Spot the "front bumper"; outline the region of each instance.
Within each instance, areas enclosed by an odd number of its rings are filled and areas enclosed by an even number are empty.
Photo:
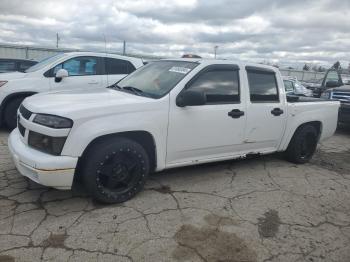
[[[348,104],[342,103],[339,109],[338,120],[339,122],[344,123],[350,123],[350,104]]]
[[[16,167],[21,174],[40,184],[59,189],[70,189],[72,185],[76,166],[79,158],[66,156],[55,156],[43,153],[31,148],[22,141],[17,127],[10,135],[8,141],[8,146]]]

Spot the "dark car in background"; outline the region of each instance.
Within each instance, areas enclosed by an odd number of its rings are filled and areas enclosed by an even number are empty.
[[[349,79],[345,78],[343,80],[341,75],[336,71],[332,69],[330,76],[328,73],[325,77],[322,83],[324,84],[325,88],[321,94],[321,98],[327,99],[336,100],[341,102],[341,106],[339,110],[338,119],[338,123],[343,123],[350,124],[350,83]]]
[[[328,69],[323,79],[320,79],[313,82],[303,82],[303,85],[307,88],[313,91],[314,98],[315,97],[320,97],[322,93],[326,91],[327,89],[332,88],[338,87],[343,85],[343,83],[341,75],[336,69]]]
[[[326,90],[321,96],[321,98],[336,100],[341,102],[341,105],[339,109],[338,120],[339,123],[343,123],[350,124],[350,85],[344,85],[339,87]]]
[[[30,67],[38,63],[38,62],[33,60],[19,59],[0,59],[0,73],[14,72],[16,71],[23,72]]]

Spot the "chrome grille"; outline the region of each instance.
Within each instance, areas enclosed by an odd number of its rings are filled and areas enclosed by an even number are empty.
[[[24,138],[25,135],[25,129],[19,121],[18,124],[18,129],[20,133]]]
[[[345,102],[350,103],[350,92],[333,92],[331,98],[337,100],[342,101],[340,102]]]
[[[19,109],[20,114],[27,120],[29,120],[30,116],[31,118],[32,112],[27,109],[22,105],[21,105]]]

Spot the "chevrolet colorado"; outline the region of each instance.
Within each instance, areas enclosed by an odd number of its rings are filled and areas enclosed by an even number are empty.
[[[318,141],[332,136],[336,128],[339,102],[299,97],[288,102],[281,74],[274,67],[223,60],[177,59],[175,60],[161,60],[147,64],[108,88],[85,91],[69,91],[35,95],[24,100],[18,112],[18,127],[10,134],[8,145],[16,166],[20,173],[41,184],[60,189],[70,189],[74,178],[81,177],[86,187],[93,197],[101,202],[114,203],[126,201],[142,190],[149,173],[171,168],[243,157],[249,154],[265,154],[285,151],[287,158],[294,163],[305,163],[311,158],[316,148]]]

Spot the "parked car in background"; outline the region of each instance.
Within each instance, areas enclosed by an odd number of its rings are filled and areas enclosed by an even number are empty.
[[[302,96],[313,97],[313,92],[302,85],[302,83],[294,79],[288,78],[284,78],[284,80],[283,80],[287,96],[288,95],[293,95]]]
[[[222,60],[177,59],[156,61],[142,67],[109,88],[40,94],[25,99],[20,108],[18,116],[18,127],[10,135],[8,145],[16,166],[20,173],[41,184],[61,189],[70,189],[74,179],[80,176],[91,195],[97,200],[108,203],[114,203],[126,201],[142,190],[149,173],[171,168],[243,157],[252,154],[265,154],[284,151],[289,161],[300,164],[309,161],[314,154],[318,141],[332,136],[336,128],[339,102],[299,97],[293,102],[288,102],[282,78],[278,69],[270,66]]]
[[[59,91],[73,89],[103,88],[119,80],[143,65],[142,59],[104,53],[82,52],[72,52],[70,53],[61,53],[43,60],[39,63],[29,68],[25,72],[5,73],[0,75],[0,124],[5,123],[11,129],[16,128],[16,113],[19,106],[26,97],[37,93],[51,91]]]
[[[336,100],[341,102],[341,105],[339,110],[338,119],[339,123],[343,123],[350,124],[350,85],[345,85],[338,87],[329,89],[322,93],[321,97],[327,99]]]
[[[304,86],[308,89],[312,91],[314,91],[316,89],[321,87],[323,79],[311,79],[313,80],[301,81],[301,82],[303,85]]]
[[[349,76],[347,77],[342,77],[343,84],[346,85],[350,85],[350,77]]]
[[[33,60],[17,59],[0,59],[0,73],[17,72],[15,71],[22,72],[23,72],[32,66],[38,63],[38,62]]]
[[[337,70],[333,69],[329,69],[325,74],[324,78],[322,79],[320,84],[318,85],[314,85],[312,89],[314,97],[318,97],[319,98],[324,91],[330,88],[333,88],[338,87],[343,85],[342,78],[340,74]]]

